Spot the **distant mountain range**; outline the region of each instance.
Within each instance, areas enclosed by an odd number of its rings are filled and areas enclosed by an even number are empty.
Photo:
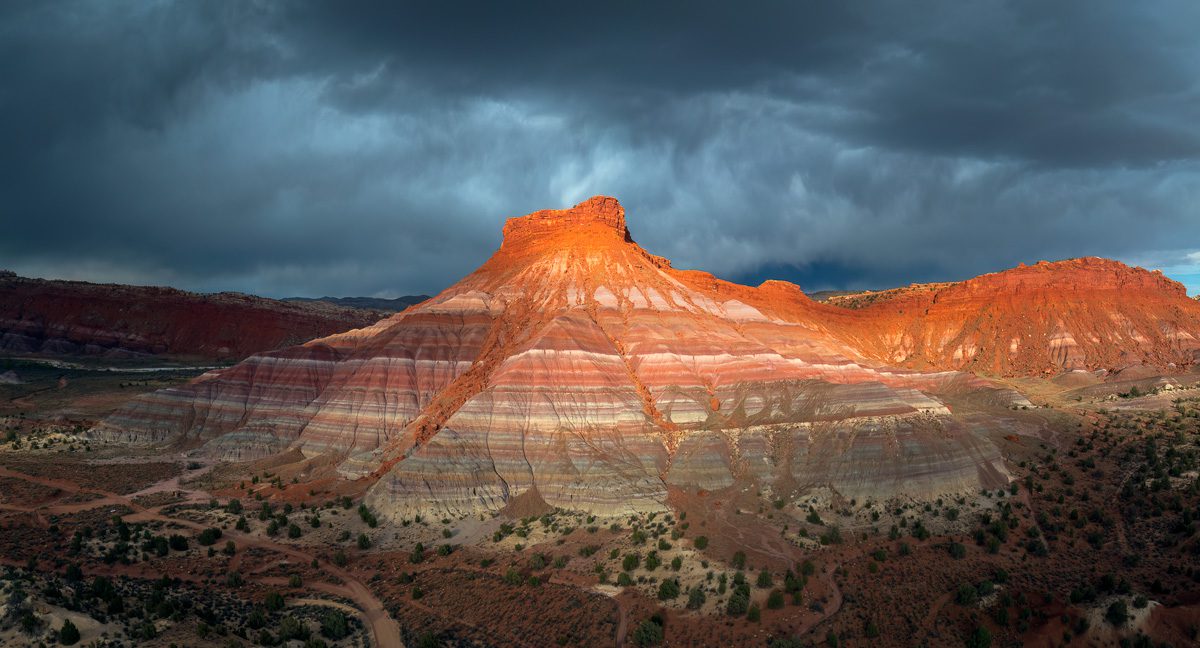
[[[290,302],[322,302],[345,307],[394,312],[398,312],[429,299],[429,295],[406,295],[394,299],[365,297],[334,297],[326,296],[317,298],[297,297],[284,298],[283,301]]]

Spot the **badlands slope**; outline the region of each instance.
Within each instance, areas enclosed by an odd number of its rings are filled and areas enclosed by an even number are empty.
[[[460,514],[499,510],[523,494],[551,505],[606,513],[662,508],[669,488],[713,490],[757,482],[781,494],[818,486],[850,498],[924,497],[1002,485],[1009,477],[995,446],[978,427],[965,425],[943,402],[944,394],[986,390],[994,402],[1021,404],[1023,397],[958,368],[997,373],[1063,369],[1121,360],[1194,362],[1200,307],[1164,279],[1110,262],[1082,261],[1078,277],[1104,284],[1097,292],[1054,297],[1060,265],[1010,271],[939,291],[852,310],[813,302],[791,283],[767,282],[756,288],[730,284],[703,272],[679,270],[634,244],[617,200],[598,196],[570,209],[543,211],[507,221],[501,248],[480,268],[436,297],[370,327],[251,357],[237,366],[208,373],[190,384],[139,397],[92,431],[96,435],[138,443],[174,442],[226,460],[248,460],[291,449],[333,458],[343,475],[371,484],[368,499],[376,509],[400,517],[417,511]],[[1150,313],[1123,307],[1132,289],[1153,292],[1142,304]],[[1007,323],[998,303],[1015,313],[1018,323]]]

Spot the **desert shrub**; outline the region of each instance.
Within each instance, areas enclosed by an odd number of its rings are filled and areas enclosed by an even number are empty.
[[[758,622],[761,617],[761,612],[758,604],[753,602],[750,606],[747,612],[747,620],[753,622]]]
[[[663,629],[661,625],[653,620],[646,620],[641,623],[634,632],[633,639],[633,644],[640,647],[649,646],[656,646],[661,644],[664,638]]]
[[[706,601],[706,596],[701,586],[698,585],[689,590],[687,608],[693,610],[698,609],[703,606]]]
[[[979,625],[967,639],[965,643],[966,648],[990,648],[992,640],[990,631],[985,627]]]
[[[524,580],[521,574],[514,568],[510,567],[506,572],[503,578],[507,585],[514,586],[520,585]]]
[[[665,579],[660,584],[658,591],[658,598],[661,600],[670,600],[679,596],[680,588],[678,581],[674,579]]]
[[[963,583],[958,588],[955,599],[958,604],[965,606],[974,604],[978,599],[978,593],[975,587],[967,583]]]
[[[359,506],[358,511],[360,518],[371,528],[376,528],[378,524],[378,521],[374,513],[364,503]]]
[[[345,638],[349,633],[348,623],[345,614],[339,610],[333,609],[329,609],[323,613],[320,623],[321,627],[320,631],[323,636],[336,641]]]
[[[758,575],[756,583],[757,587],[765,589],[771,587],[773,583],[771,575],[767,569],[763,569]]]
[[[773,590],[769,595],[767,601],[767,609],[781,609],[784,605],[784,593],[780,590]]]
[[[205,529],[198,535],[197,540],[200,545],[205,546],[212,546],[222,535],[222,531],[218,528],[210,527]]]
[[[693,544],[696,549],[701,550],[705,549],[708,545],[708,538],[705,536],[698,536],[693,540]]]
[[[285,606],[285,602],[283,596],[277,592],[273,591],[268,593],[264,602],[265,607],[270,611],[277,611],[282,610]]]
[[[731,616],[740,616],[746,613],[748,609],[750,592],[748,585],[742,583],[735,586],[727,603],[726,610],[727,614]]]
[[[1122,626],[1128,621],[1128,610],[1124,599],[1118,599],[1109,605],[1105,613],[1105,619],[1111,624],[1118,627]]]
[[[360,533],[357,539],[357,545],[358,549],[363,550],[369,549],[372,545],[370,538],[364,533]]]
[[[625,554],[622,563],[622,569],[626,572],[636,569],[640,563],[640,556],[635,553]]]
[[[742,551],[736,551],[732,558],[731,563],[734,568],[739,570],[744,569],[746,561],[746,554]]]
[[[278,637],[281,642],[286,642],[294,640],[306,641],[309,637],[309,631],[307,627],[293,616],[289,615],[282,618],[278,629]]]
[[[80,640],[80,633],[76,626],[67,618],[58,633],[59,642],[65,645],[72,645],[76,643]]]

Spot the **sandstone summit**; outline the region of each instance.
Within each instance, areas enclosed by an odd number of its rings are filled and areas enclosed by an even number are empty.
[[[922,497],[1004,485],[1009,475],[993,441],[949,408],[946,395],[976,392],[1004,405],[1027,403],[1021,395],[978,375],[1018,375],[1076,368],[1111,369],[1120,363],[1195,364],[1200,343],[1200,306],[1162,276],[1108,261],[1088,259],[1025,267],[933,289],[880,298],[856,310],[813,302],[794,285],[771,281],[756,287],[736,285],[699,271],[680,270],[634,243],[617,199],[597,196],[568,209],[542,211],[507,221],[501,248],[478,269],[434,298],[376,324],[256,356],[181,386],[137,398],[93,430],[93,434],[143,443],[176,443],[227,459],[254,459],[293,449],[336,466],[341,476],[369,486],[368,499],[377,510],[399,516],[421,511],[461,515],[500,510],[523,493],[565,508],[611,513],[661,508],[670,489],[715,490],[752,482],[783,492],[815,487],[849,498]]]

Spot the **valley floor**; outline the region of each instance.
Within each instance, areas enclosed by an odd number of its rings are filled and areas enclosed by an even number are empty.
[[[934,501],[848,501],[827,489],[809,487],[777,492],[769,484],[741,483],[719,492],[674,489],[666,513],[599,517],[531,505],[507,514],[383,523],[356,499],[353,485],[311,477],[313,465],[290,455],[252,464],[209,464],[178,450],[153,452],[84,440],[78,433],[120,400],[174,378],[65,374],[65,385],[45,367],[24,372],[33,380],[0,388],[0,645],[56,643],[67,619],[80,633],[79,645],[504,646],[808,646],[1195,645],[1200,629],[1200,393],[1195,376],[1122,382],[1017,381],[1036,406],[1015,412],[988,433],[1001,448],[1015,482],[1000,491],[948,494]],[[992,406],[966,398],[947,402],[963,417]]]

